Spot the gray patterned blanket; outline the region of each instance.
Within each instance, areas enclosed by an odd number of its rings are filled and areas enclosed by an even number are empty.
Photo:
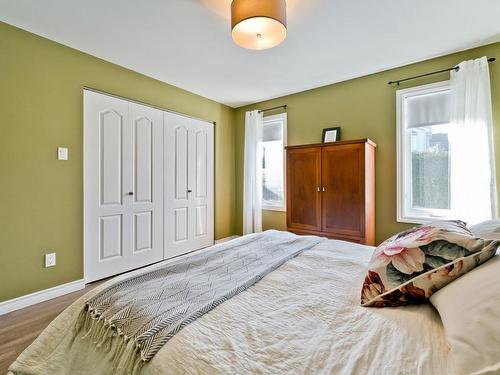
[[[92,298],[88,300],[78,319],[76,330],[82,332],[82,338],[91,340],[101,350],[113,350],[113,367],[116,373],[136,373],[148,361],[180,330],[218,305],[250,287],[266,275],[303,251],[317,245],[322,239],[315,237],[300,237],[286,232],[269,231],[247,236],[225,243],[214,246],[212,249],[177,259],[157,269],[124,280],[107,288]]]

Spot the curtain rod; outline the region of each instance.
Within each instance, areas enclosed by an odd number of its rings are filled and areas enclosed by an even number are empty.
[[[454,70],[457,71],[459,70],[459,66],[455,66],[453,67],[441,70],[423,74],[406,78],[398,80],[388,82],[388,85],[396,84],[399,86],[401,82],[412,80],[428,76],[442,73]],[[489,62],[493,62],[497,59],[495,57],[491,57],[486,60]]]
[[[270,111],[278,109],[285,109],[285,110],[287,109],[287,105],[280,105],[282,106],[278,106],[262,110],[257,111],[260,113],[261,113]]]

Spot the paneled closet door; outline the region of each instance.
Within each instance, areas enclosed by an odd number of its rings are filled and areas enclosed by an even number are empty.
[[[134,266],[140,266],[163,260],[163,143],[163,111],[154,108],[134,103],[129,103],[129,112],[132,134],[132,152],[131,169],[132,173],[131,180],[127,182],[127,186],[132,186],[132,199],[130,208],[132,220],[131,225],[132,229],[127,240],[131,242],[132,257],[134,257]]]
[[[164,257],[169,258],[212,245],[214,241],[214,213],[213,209],[214,179],[214,151],[213,147],[214,133],[213,124],[175,114],[164,112],[165,150],[165,238]]]
[[[159,261],[163,259],[163,124],[162,111],[90,91],[84,91],[84,98],[84,265],[85,281],[90,282]]]

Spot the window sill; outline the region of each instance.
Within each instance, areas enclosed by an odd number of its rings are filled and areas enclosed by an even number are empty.
[[[286,208],[282,207],[263,206],[262,206],[261,209],[263,211],[273,211],[282,212],[286,212]]]
[[[434,217],[431,216],[427,217],[399,217],[397,218],[397,222],[403,223],[416,224],[427,224],[427,223],[439,220],[450,220],[450,218],[446,216],[436,216]]]

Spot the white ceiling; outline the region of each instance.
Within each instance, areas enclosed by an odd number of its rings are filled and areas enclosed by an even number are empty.
[[[242,50],[232,42],[230,34],[230,0],[0,0],[0,20],[136,71],[228,105],[235,107],[337,82],[464,49],[500,40],[500,0],[288,0],[288,36],[284,43],[274,49],[263,51]]]

